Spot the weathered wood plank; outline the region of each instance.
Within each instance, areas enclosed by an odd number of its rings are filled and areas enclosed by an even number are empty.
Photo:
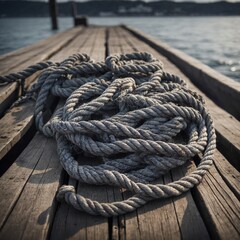
[[[34,102],[30,101],[25,104],[26,105],[21,105],[12,109],[8,114],[1,119],[0,124],[1,133],[0,140],[0,161],[11,149],[21,138],[27,131],[31,126],[33,123],[33,117],[32,117],[34,106]]]
[[[216,151],[215,155],[216,159],[216,160],[214,163],[214,164],[220,175],[224,180],[227,185],[238,199],[239,201],[240,199],[240,173],[234,168],[231,165],[226,159],[220,152]]]
[[[61,167],[57,159],[56,144],[53,139],[47,139],[43,136],[38,135],[27,149],[14,164],[10,171],[0,179],[1,191],[1,195],[6,197],[1,200],[1,220],[2,228],[0,234],[0,239],[46,239],[48,229],[55,209],[52,205],[52,200],[59,185],[59,176],[61,171]]]
[[[214,125],[217,132],[217,143],[218,147],[223,154],[231,163],[234,167],[240,170],[239,160],[240,156],[240,122],[228,113],[219,107],[192,83],[190,79],[181,72],[178,67],[173,64],[165,57],[152,48],[148,45],[142,41],[133,36],[127,31],[122,29],[122,34],[127,38],[127,42],[132,46],[135,51],[147,51],[153,54],[154,56],[162,61],[164,65],[164,67],[168,72],[173,73],[177,75],[186,81],[190,89],[194,90],[203,96],[206,103],[208,109],[214,121]]]
[[[62,169],[59,163],[58,157],[56,153],[56,145],[54,139],[48,139],[42,135],[36,134],[36,135],[27,147],[14,163],[0,179],[0,187],[1,195],[7,197],[0,199],[1,212],[0,217],[0,230],[1,228],[0,238],[8,236],[10,238],[17,239],[22,237],[25,239],[45,239],[48,233],[52,218],[55,212],[55,204],[53,203],[56,190],[58,189],[60,176]],[[54,61],[59,61],[76,52],[87,40],[91,30],[88,30],[84,36],[80,35],[69,45],[54,57]]]
[[[108,232],[109,234],[108,225],[108,220],[106,217],[96,216],[92,216],[86,213],[81,213],[82,217],[86,221],[82,220],[81,222],[84,223],[85,232],[81,231],[76,235],[77,239],[109,239]],[[77,193],[82,195],[88,198],[93,199],[100,202],[108,202],[107,193],[107,186],[95,186],[84,184],[79,182],[78,184]],[[97,35],[93,38],[96,40],[92,43],[87,43],[92,47],[91,50],[90,56],[94,59],[102,62],[105,58],[105,28],[101,28],[97,31]],[[86,158],[86,163],[91,165],[91,160]],[[84,163],[83,157],[80,157],[82,162]],[[94,158],[94,162],[92,164],[96,164]]]
[[[161,239],[164,237],[167,239],[171,239],[172,235],[171,233],[175,234],[175,239],[180,239],[180,232],[172,203],[171,198],[163,201],[153,201],[145,206],[132,213],[128,214],[125,216],[121,216],[113,219],[113,229],[112,231],[116,240],[120,235],[124,239]],[[112,28],[109,32],[109,54],[117,54],[124,53],[126,48],[128,53],[134,51],[125,41],[119,33],[120,28]],[[132,195],[122,190],[114,189],[114,198],[120,201],[126,199]],[[172,224],[170,225],[168,224],[169,214],[171,215]],[[163,178],[158,182],[163,184]],[[156,215],[158,215],[157,222],[156,219]],[[158,228],[158,231],[153,230]],[[167,214],[162,214],[163,212]],[[161,214],[158,213],[161,211]]]
[[[71,42],[75,38],[76,34],[78,34],[83,30],[80,28],[74,28],[62,33],[57,34],[57,35],[33,45],[33,46],[21,49],[9,54],[5,55],[0,58],[0,75],[6,75],[12,72],[16,72],[22,70],[32,64],[41,61],[48,59]],[[0,88],[0,117],[8,107],[17,99],[18,95],[19,88],[19,84],[15,83],[6,85]],[[31,82],[35,79],[38,74],[34,74],[34,75],[28,78],[25,83],[27,88]]]
[[[239,230],[240,222],[240,205],[239,201],[223,180],[214,166],[209,170],[209,172],[203,180],[201,184],[195,188],[193,192],[196,202],[207,225],[212,238],[215,239],[236,239],[236,240],[240,238],[240,228]]]
[[[121,235],[128,239],[190,239],[194,238],[201,239],[209,239],[208,234],[200,215],[190,193],[189,192],[175,199],[171,198],[162,200],[153,201],[145,206],[142,207],[135,212],[124,217],[120,217],[120,221],[124,227],[119,229]],[[133,47],[129,44],[127,39],[121,28],[115,28],[110,31],[109,44],[109,49],[110,55],[112,47],[114,52],[125,53],[134,51]],[[162,178],[159,183],[167,183],[183,176],[182,172],[178,173],[174,172],[173,176],[167,175]],[[114,229],[115,237],[119,233]],[[130,196],[123,193],[123,198]],[[191,229],[187,228],[189,223],[191,223]],[[137,44],[135,48],[139,48]],[[114,227],[116,227],[115,223]]]
[[[68,238],[75,239],[108,239],[108,219],[100,216],[92,216],[86,213],[75,210],[63,203],[59,207],[56,213],[53,224],[52,230],[50,235],[50,239],[64,239]],[[92,31],[91,35],[86,43],[79,51],[89,54],[94,60],[99,61],[104,60],[105,56],[105,28],[99,28]],[[108,202],[107,193],[107,187],[103,186],[93,186],[77,182],[70,178],[68,184],[72,185],[76,187],[76,192],[84,196],[101,202]],[[83,164],[94,164],[93,160],[82,156],[80,156],[81,162]]]
[[[200,212],[204,220],[211,235],[211,237],[215,237],[223,239],[230,237],[233,237],[230,239],[237,239],[239,232],[236,227],[239,225],[239,202],[237,198],[231,190],[234,188],[236,193],[239,189],[239,184],[231,179],[231,176],[227,176],[223,179],[218,172],[214,165],[210,171],[204,179],[203,183],[198,186],[194,192],[194,198],[196,203],[200,209]],[[138,50],[139,46],[142,50],[151,52],[158,58],[164,61],[165,68],[170,69],[169,72],[182,76],[183,79],[186,79],[179,70],[174,70],[177,68],[171,65],[171,69],[169,66],[170,65],[166,59],[163,60],[162,57],[155,52],[147,45],[143,43],[139,43],[139,40],[128,35],[128,42]],[[231,173],[236,173],[233,167],[229,164],[225,164],[227,160],[223,159],[223,157],[218,151],[215,157],[215,165],[223,172],[227,173],[227,169]],[[225,184],[224,179],[230,185],[231,183],[231,189]],[[190,170],[194,168],[194,164],[189,165]],[[221,220],[218,219],[220,216]]]
[[[5,197],[0,199],[1,214],[0,215],[0,229],[3,225],[14,206],[19,197],[24,186],[32,173],[38,162],[43,152],[46,145],[47,141],[42,141],[41,138],[42,136],[39,134],[37,134],[28,146],[22,153],[16,161],[11,167],[0,179],[0,186],[1,186],[0,190],[1,196]]]
[[[126,239],[126,231],[125,220],[124,216],[121,216],[117,217],[113,217],[111,220],[112,224],[112,228],[110,229],[111,233],[111,237],[116,240],[119,239]],[[118,54],[122,52],[121,47],[121,45],[118,38],[117,37],[115,27],[109,27],[108,30],[107,51],[110,55]],[[122,189],[117,188],[113,188],[108,190],[108,198],[110,202],[118,201],[122,201],[124,199]],[[140,233],[136,230],[137,231],[133,231],[132,235],[136,240]],[[133,222],[134,220],[136,216],[136,212],[134,212],[129,214],[129,216],[132,216]],[[129,226],[132,225],[132,222],[129,222]],[[136,226],[134,223],[134,226]]]

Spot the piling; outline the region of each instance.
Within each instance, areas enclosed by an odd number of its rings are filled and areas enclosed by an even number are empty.
[[[74,0],[73,2],[72,0],[71,4],[72,10],[72,14],[74,22],[74,26],[88,26],[88,20],[86,16],[81,16],[77,15],[77,6]]]
[[[52,28],[53,30],[57,30],[58,28],[57,13],[57,5],[56,0],[48,0],[49,4],[49,8],[51,19]]]

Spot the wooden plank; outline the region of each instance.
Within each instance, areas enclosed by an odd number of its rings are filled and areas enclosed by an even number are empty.
[[[240,204],[238,199],[234,195],[223,180],[214,166],[209,170],[209,172],[203,180],[201,184],[197,186],[193,193],[194,197],[203,217],[203,218],[207,225],[212,238],[215,239],[236,239],[236,240],[240,238],[240,228],[239,230],[240,222]]]
[[[218,172],[223,179],[227,185],[238,199],[239,201],[240,199],[240,173],[234,168],[231,165],[226,159],[220,152],[216,151],[215,156],[216,160],[214,163],[215,166],[218,171]]]
[[[213,99],[223,108],[238,119],[240,119],[240,111],[239,107],[240,97],[240,84],[226,76],[225,76],[205,65],[196,59],[191,57],[179,50],[173,48],[168,45],[157,40],[139,31],[129,27],[125,27],[130,31],[136,36],[158,51],[169,59],[175,64],[192,79],[197,86],[209,96]],[[198,80],[201,79],[201,81]]]
[[[122,28],[122,33],[127,39],[128,44],[132,46],[135,51],[146,51],[152,53],[154,56],[162,61],[164,65],[164,69],[169,72],[173,73],[186,81],[190,89],[191,89],[199,93],[204,98],[207,107],[214,121],[214,125],[217,132],[217,145],[219,149],[223,154],[231,163],[236,169],[240,170],[239,160],[240,156],[240,122],[228,113],[219,107],[192,83],[190,79],[181,72],[179,68],[178,68],[173,64],[165,57],[152,48],[148,45],[142,41],[133,36],[128,32]]]
[[[1,196],[5,197],[0,199],[1,214],[0,215],[0,227],[1,229],[8,216],[12,210],[21,193],[21,192],[32,173],[42,155],[44,151],[45,146],[47,146],[47,139],[42,136],[43,135],[37,134],[36,135],[26,149],[22,153],[7,172],[0,178],[0,183],[1,189],[0,187]]]
[[[55,209],[52,206],[52,200],[59,185],[59,176],[61,171],[61,167],[57,159],[56,144],[53,139],[48,139],[43,136],[38,134],[33,140],[23,153],[12,166],[9,171],[0,178],[1,194],[5,198],[0,200],[1,212],[1,226],[0,239],[45,239],[47,235],[47,231],[49,227]]]
[[[56,213],[53,224],[52,230],[50,235],[50,239],[64,239],[68,238],[75,239],[109,239],[108,232],[108,219],[104,217],[98,216],[92,216],[84,212],[80,212],[70,207],[69,207],[64,203],[59,205],[59,207]],[[99,28],[93,30],[86,44],[79,50],[88,54],[94,59],[98,61],[104,60],[105,56],[105,28]],[[70,178],[68,184],[72,185],[76,187],[76,192],[86,197],[102,202],[108,202],[107,193],[107,187],[103,186],[95,186],[89,185],[82,183],[75,183],[73,179]],[[82,164],[94,164],[91,159],[81,156],[80,158]]]
[[[174,199],[172,198],[161,200],[155,200],[137,210],[136,212],[129,214],[122,219],[118,220],[125,226],[119,229],[121,237],[122,234],[127,239],[190,239],[194,238],[201,239],[208,239],[209,237],[201,217],[189,191],[185,194]],[[110,31],[109,46],[109,51],[111,55],[112,43],[113,41],[113,51],[120,53],[134,52],[133,46],[129,45],[125,36],[120,28],[117,28]],[[174,172],[171,177],[169,174],[164,176],[159,183],[167,183],[183,176],[183,172]],[[114,232],[116,238],[119,234],[115,229]],[[123,199],[129,196],[123,193]],[[117,221],[115,220],[114,228],[118,227],[116,225]],[[189,230],[188,226],[191,222],[191,227]],[[136,49],[140,46],[136,45]]]
[[[36,134],[32,141],[9,169],[0,179],[0,189],[1,195],[6,197],[0,199],[0,230],[1,228],[0,236],[1,240],[5,237],[16,239],[20,238],[29,239],[43,239],[47,236],[55,210],[56,205],[53,201],[54,197],[59,185],[60,175],[62,169],[59,163],[58,157],[56,153],[56,145],[54,139],[48,139],[40,134]],[[59,53],[54,56],[54,61],[60,61],[74,53],[87,41],[88,37],[91,33],[91,30],[87,30],[86,34],[78,36],[75,40]]]
[[[125,216],[121,216],[113,218],[113,238],[117,238],[119,237],[125,239],[141,239],[142,235],[144,237],[142,239],[154,239],[159,238],[160,240],[164,236],[171,237],[167,234],[170,231],[164,231],[163,227],[170,226],[163,223],[166,222],[166,218],[162,217],[164,216],[162,213],[158,221],[152,221],[155,220],[155,213],[157,209],[162,207],[158,201],[154,201],[149,204]],[[124,53],[124,48],[128,47],[128,52],[132,52],[132,48],[125,44],[124,39],[123,40],[119,34],[120,28],[112,28],[109,32],[109,39],[108,46],[110,55]],[[114,188],[114,199],[121,201],[131,196],[131,193],[126,192],[122,189]],[[172,228],[178,227],[177,221],[174,214],[172,219],[176,220],[174,225],[169,225],[174,227]],[[178,233],[178,238],[175,234],[176,239],[179,239],[180,235],[179,228],[177,231],[173,231]],[[163,224],[159,231],[154,231],[155,228],[160,229],[158,228]],[[167,206],[161,210],[163,211],[166,210]],[[159,183],[163,182],[162,178]]]
[[[32,101],[28,101],[30,102],[26,102],[26,104],[17,106],[12,109],[1,119],[0,124],[1,133],[0,142],[0,161],[11,149],[26,133],[33,123],[33,112],[35,103]]]
[[[221,154],[217,151],[215,158],[215,164],[225,177],[223,179],[214,166],[210,169],[210,173],[204,179],[203,183],[198,186],[194,192],[194,198],[196,203],[201,211],[203,218],[212,237],[219,238],[223,239],[231,237],[231,239],[238,239],[239,235],[239,230],[236,229],[239,224],[239,202],[237,198],[231,190],[232,189],[235,189],[235,192],[239,191],[239,185],[237,181],[231,179],[231,176],[226,176],[226,173],[237,173],[234,169],[230,164],[226,164],[226,161]],[[131,45],[136,47],[141,46],[141,50],[147,51],[153,53],[151,49],[148,45],[138,43],[139,40],[134,39],[131,35],[128,38],[128,42],[131,42]],[[180,71],[175,71],[175,67],[171,65],[171,72],[175,74]],[[166,59],[164,59],[165,68],[169,67]],[[155,57],[162,59],[158,54],[154,54]],[[194,166],[192,163],[189,167],[193,170]],[[231,185],[231,189],[226,184]],[[225,184],[224,180],[227,182]]]
[[[96,216],[92,216],[84,212],[80,212],[74,208],[70,207],[66,204],[60,204],[56,212],[53,224],[50,235],[50,239],[108,239],[108,223],[107,218],[100,217]],[[104,186],[100,186],[99,188],[95,186],[88,186],[82,183],[80,187],[77,187],[77,182],[70,178],[68,184],[75,186],[77,188],[77,192],[80,193],[80,188],[81,188],[81,194],[91,195],[96,201],[105,200],[105,194],[104,194],[106,190]],[[101,199],[99,197],[101,192]]]
[[[100,216],[92,216],[86,213],[82,213],[82,219],[86,220],[81,221],[84,225],[85,230],[84,234],[80,229],[79,234],[76,235],[76,239],[109,239],[108,232],[109,234],[108,225],[108,218]],[[107,193],[107,186],[95,186],[84,184],[79,182],[78,184],[77,193],[82,195],[88,198],[93,199],[100,202],[108,202]],[[105,60],[105,35],[106,33],[104,28],[100,28],[97,32],[97,36],[95,36],[95,41],[91,44],[92,46],[90,56],[97,61]],[[86,164],[92,165],[97,163],[93,162],[92,164],[90,159],[86,159]],[[81,157],[81,162],[84,161],[83,157]]]
[[[58,51],[63,48],[67,45],[75,38],[76,34],[78,34],[83,30],[80,28],[75,28],[66,31],[62,33],[56,34],[56,36],[51,37],[38,43],[33,45],[33,46],[21,49],[9,54],[5,55],[0,58],[0,75],[4,76],[10,73],[19,71],[24,69],[30,65],[48,59]],[[11,83],[0,88],[0,117],[8,107],[16,100],[18,96],[19,84],[15,83]],[[31,82],[35,80],[35,79],[38,74],[34,74],[34,75],[28,78],[25,83],[27,88]]]
[[[0,122],[1,135],[0,142],[0,161],[8,152],[23,136],[28,130],[33,123],[34,102],[29,101],[25,104],[22,104],[16,107],[14,107],[4,115]],[[86,33],[77,37],[68,45],[55,55],[51,57],[51,61],[60,61],[76,52],[76,47],[84,43],[84,41],[87,41],[88,35],[87,30]]]
[[[125,222],[125,218],[124,216],[121,216],[117,217],[113,217],[111,220],[111,225],[112,225],[110,229],[111,234],[110,235],[112,239],[126,239],[126,233],[125,228],[126,230]],[[118,54],[122,52],[121,47],[121,45],[118,38],[117,37],[116,32],[116,28],[114,27],[109,27],[108,29],[107,50],[108,54],[111,55]],[[124,199],[123,194],[123,190],[118,188],[113,188],[108,190],[108,198],[110,202],[118,201],[122,201]],[[133,231],[132,235],[136,240],[139,236],[139,232],[138,229],[135,231]],[[132,212],[134,213],[129,213],[130,218],[134,220],[136,220],[136,212]],[[136,226],[135,223],[129,222],[128,225],[132,225]],[[127,195],[124,196],[127,197]]]

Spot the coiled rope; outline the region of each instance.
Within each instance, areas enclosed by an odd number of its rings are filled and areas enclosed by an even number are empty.
[[[25,79],[37,71],[44,69],[37,81],[19,102],[32,97],[36,98],[35,113],[36,127],[46,136],[55,137],[61,164],[70,176],[84,183],[100,185],[108,185],[126,189],[132,192],[133,196],[123,201],[108,203],[101,203],[77,194],[73,186],[61,186],[57,194],[57,200],[64,200],[75,208],[95,215],[114,216],[130,212],[152,200],[180,195],[199,183],[212,164],[216,138],[212,120],[204,105],[203,100],[198,94],[189,90],[184,81],[177,76],[165,72],[161,62],[148,53],[133,53],[106,57],[106,62],[94,62],[85,54],[76,54],[59,63],[44,62],[34,65],[21,72],[0,78],[1,84]],[[166,184],[154,184],[153,182],[172,169],[184,164],[196,155],[201,156],[201,160],[196,170],[176,181]],[[65,103],[46,124],[43,119],[43,113],[47,105],[47,99],[50,94],[66,99]],[[78,155],[83,152],[90,156],[97,156],[101,158],[96,166],[82,165]]]

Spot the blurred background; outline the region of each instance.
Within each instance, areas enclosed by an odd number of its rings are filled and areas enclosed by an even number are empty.
[[[139,29],[194,57],[218,71],[240,82],[240,0],[224,2],[210,1],[148,1],[114,0],[82,1],[75,1],[78,15],[84,15],[88,16],[89,24],[100,25],[111,25],[126,24]],[[49,14],[49,8],[48,1],[40,0],[31,1],[21,0],[16,1],[6,0],[0,0],[0,54],[4,54],[9,52],[36,42],[73,26],[73,22],[71,6],[72,1],[57,0],[58,26],[58,30],[52,30]]]

